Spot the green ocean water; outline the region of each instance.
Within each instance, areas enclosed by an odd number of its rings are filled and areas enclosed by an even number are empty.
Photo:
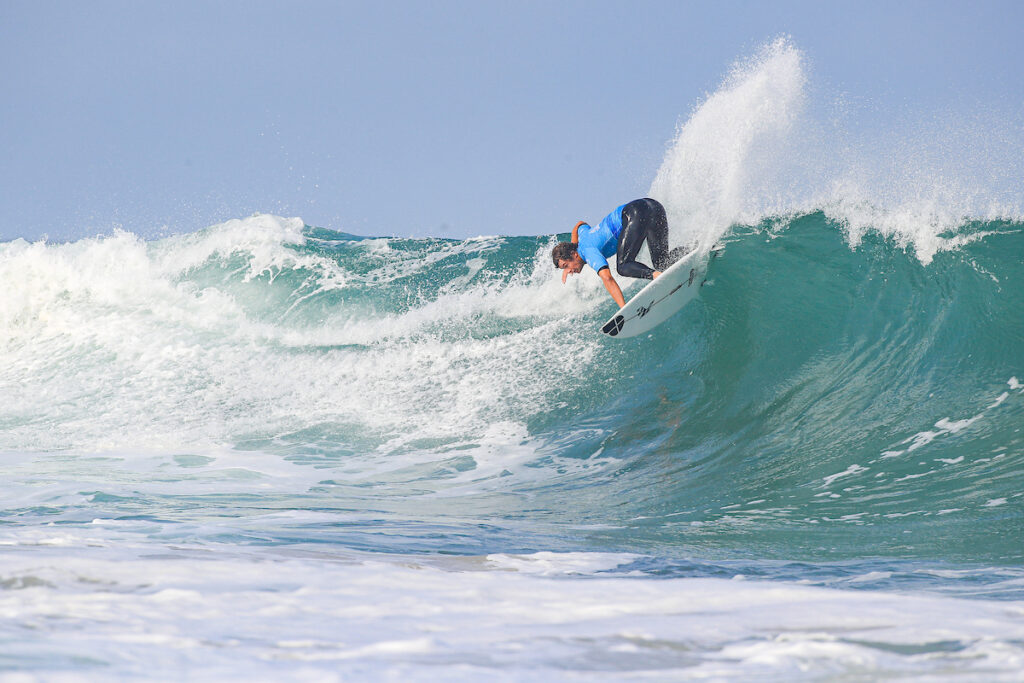
[[[505,385],[507,418],[521,422],[553,458],[585,463],[596,453],[617,463],[531,494],[557,502],[559,524],[610,528],[586,532],[579,549],[642,552],[672,548],[683,554],[839,561],[869,556],[1018,565],[1021,559],[1020,459],[1024,410],[1019,379],[1024,361],[1024,299],[1018,286],[1024,276],[1024,242],[1019,224],[999,223],[964,225],[960,235],[985,236],[954,251],[941,252],[926,266],[890,241],[875,235],[851,249],[841,227],[819,213],[737,229],[727,239],[723,256],[715,261],[699,301],[647,338],[600,343],[585,373],[575,363],[572,350],[581,331],[591,332],[608,312],[599,305],[544,342],[566,347],[565,363],[554,362],[530,380],[555,388],[546,403],[516,402],[516,386]],[[474,277],[480,283],[513,275],[544,240],[512,238],[501,241]],[[545,322],[480,314],[464,329],[441,328],[433,333],[444,339],[508,335]],[[394,288],[413,300],[390,299],[397,312],[446,283],[437,269]],[[452,279],[460,277],[473,253],[440,261]],[[532,352],[515,346],[513,356]]]
[[[563,679],[590,670],[608,675],[813,678],[822,674],[1011,676],[1020,650],[1015,628],[1024,582],[1021,558],[1024,397],[1024,225],[1011,222],[965,223],[924,264],[915,250],[873,232],[852,244],[848,227],[817,212],[732,227],[697,299],[649,336],[617,341],[597,332],[614,307],[594,276],[561,284],[547,257],[554,237],[490,237],[467,240],[364,238],[261,215],[150,243],[127,233],[63,244],[11,242],[0,245],[0,276],[9,294],[0,308],[0,449],[3,465],[0,582],[7,670],[149,678],[143,662],[156,657],[172,672],[222,678],[295,674],[294,661],[317,676],[498,677]]]
[[[7,388],[24,397],[7,405],[4,449],[113,450],[151,435],[187,460],[189,449],[224,447],[270,454],[313,469],[323,480],[301,505],[336,505],[338,494],[381,487],[393,513],[443,523],[454,511],[428,512],[438,502],[407,504],[419,484],[428,492],[453,486],[462,502],[491,520],[437,540],[434,550],[502,550],[532,547],[520,538],[521,525],[555,537],[559,548],[839,562],[864,556],[1013,564],[1020,563],[1020,477],[1024,300],[1017,285],[1024,274],[1024,244],[1019,224],[965,225],[962,233],[981,237],[924,265],[887,239],[873,236],[851,249],[841,228],[817,212],[788,222],[739,227],[728,236],[698,300],[648,338],[606,341],[594,333],[610,309],[582,277],[578,291],[553,289],[537,256],[547,249],[549,238],[491,238],[474,241],[366,239],[305,227],[302,244],[278,244],[273,265],[257,265],[258,248],[244,244],[219,245],[223,232],[151,245],[119,239],[44,249],[116,259],[126,247],[158,263],[163,252],[186,253],[191,242],[205,241],[204,259],[119,299],[115,290],[139,283],[89,283],[84,291],[55,290],[41,320],[9,315]],[[528,453],[521,478],[497,456],[485,469],[473,457],[480,449],[514,446]],[[58,330],[39,330],[80,303],[93,310]],[[63,394],[59,410],[30,400]],[[334,467],[359,472],[359,484],[333,472]],[[536,514],[518,509],[525,498],[538,501]]]

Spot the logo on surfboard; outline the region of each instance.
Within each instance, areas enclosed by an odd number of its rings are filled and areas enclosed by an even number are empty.
[[[625,321],[622,315],[616,315],[613,319],[609,321],[603,326],[602,331],[610,336],[616,336],[622,328]]]

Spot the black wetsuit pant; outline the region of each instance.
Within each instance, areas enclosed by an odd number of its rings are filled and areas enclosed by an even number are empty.
[[[658,201],[648,198],[633,201],[625,205],[622,212],[622,229],[617,240],[617,260],[616,271],[622,276],[634,278],[653,279],[654,270],[662,271],[669,266],[668,227],[665,209]],[[644,241],[646,240],[654,265],[653,269],[635,260]]]

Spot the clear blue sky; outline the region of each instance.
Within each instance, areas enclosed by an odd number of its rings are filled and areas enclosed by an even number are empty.
[[[1024,109],[1024,2],[859,1],[757,2],[446,1],[420,2],[217,1],[189,2],[0,0],[0,208],[0,239],[76,238],[124,228],[145,236],[192,231],[223,220],[263,212],[302,217],[309,224],[362,234],[465,236],[484,234],[540,234],[567,230],[577,216],[593,216],[646,191],[678,124],[719,84],[731,64],[777,36],[786,35],[806,54],[814,87],[859,103],[869,119],[903,111]]]

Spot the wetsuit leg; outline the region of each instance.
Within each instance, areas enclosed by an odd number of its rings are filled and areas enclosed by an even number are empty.
[[[646,198],[632,201],[623,208],[622,217],[622,229],[619,235],[617,249],[617,272],[626,277],[652,279],[655,270],[635,260],[642,245],[646,239],[655,267],[661,271],[668,265],[667,220],[664,208],[655,200]]]
[[[670,264],[668,242],[668,223],[665,209],[660,203],[653,199],[648,198],[643,200],[649,208],[649,226],[647,230],[647,242],[655,270],[664,271]]]

